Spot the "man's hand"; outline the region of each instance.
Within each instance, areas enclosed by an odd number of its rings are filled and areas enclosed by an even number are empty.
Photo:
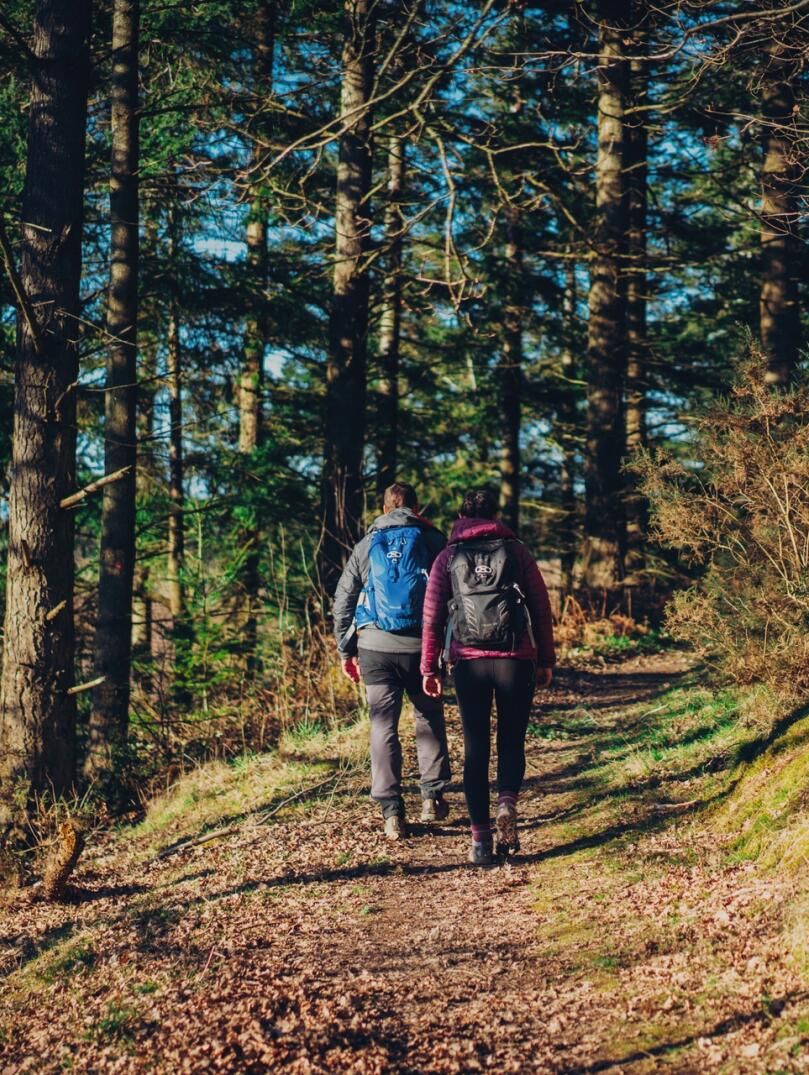
[[[425,694],[432,698],[441,698],[443,691],[443,686],[441,677],[434,674],[423,676],[423,689]]]
[[[354,683],[359,683],[360,679],[360,675],[357,657],[354,656],[343,659],[342,664],[342,670],[344,675]]]
[[[549,687],[553,678],[553,667],[538,667],[536,677],[536,687]]]

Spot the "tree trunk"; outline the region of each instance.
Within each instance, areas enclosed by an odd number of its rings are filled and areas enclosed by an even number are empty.
[[[626,174],[628,190],[628,258],[626,306],[627,356],[625,396],[625,456],[628,460],[646,444],[646,369],[648,361],[648,349],[646,324],[647,286],[646,265],[647,189],[648,169],[646,112],[634,111],[626,124]],[[625,568],[628,582],[639,583],[639,575],[646,566],[645,545],[648,522],[646,504],[633,477],[628,476],[625,498],[626,526],[626,545]],[[638,57],[631,60],[631,92],[633,105],[641,107],[647,103],[646,81],[647,65]],[[639,53],[644,43],[636,32],[635,52]]]
[[[136,430],[139,205],[138,188],[139,147],[138,74],[139,0],[114,0],[112,34],[112,160],[110,189],[111,243],[107,325],[109,340],[105,402],[105,473],[110,474],[129,467],[127,475],[105,487],[102,508],[98,612],[94,650],[95,677],[104,677],[93,693],[84,777],[101,785],[114,781],[117,756],[126,743],[131,667],[132,593],[135,549]]]
[[[576,359],[579,337],[576,324],[577,302],[576,263],[571,258],[567,263],[566,284],[563,296],[564,344],[562,355],[563,394],[559,411],[560,437],[562,448],[561,497],[562,516],[560,523],[561,573],[563,591],[567,594],[573,591],[575,561],[578,547],[576,482],[576,439],[578,428],[575,381],[577,376]]]
[[[346,0],[346,29],[342,57],[341,115],[344,125],[339,141],[335,218],[336,236],[329,356],[327,365],[323,479],[322,483],[323,535],[321,550],[321,580],[330,593],[344,562],[360,534],[363,500],[361,469],[364,446],[369,282],[364,260],[370,244],[370,195],[372,159],[369,100],[372,82],[374,42],[372,0]]]
[[[85,0],[39,0],[35,9],[32,45],[36,58],[28,117],[27,169],[22,202],[21,283],[36,312],[40,330],[34,335],[24,316],[18,316],[13,437],[9,505],[9,534],[0,726],[0,826],[6,833],[19,824],[35,793],[52,791],[57,796],[72,787],[75,762],[75,696],[67,692],[73,684],[74,521],[72,512],[58,506],[75,489],[75,384],[78,374],[78,326],[88,69],[89,5]]]
[[[169,442],[169,498],[167,571],[169,604],[173,622],[173,632],[176,640],[182,633],[185,622],[185,607],[183,577],[185,554],[184,529],[184,467],[182,433],[182,367],[178,303],[176,294],[172,292],[170,299],[169,319],[167,328],[168,358],[169,418],[170,427]],[[173,265],[175,241],[171,238],[171,261]]]
[[[626,250],[627,212],[624,166],[624,116],[628,85],[628,64],[624,57],[625,5],[619,0],[602,0],[599,6],[600,44],[595,238],[590,277],[587,368],[588,418],[585,464],[586,509],[585,514],[585,581],[592,587],[612,589],[623,579],[623,514],[620,467],[623,447],[622,380],[626,357],[624,262]]]
[[[141,343],[139,360],[141,369],[137,402],[138,465],[136,477],[136,500],[148,503],[155,485],[155,463],[153,447],[155,428],[155,409],[157,362],[157,339],[149,335],[145,344]],[[132,642],[133,660],[142,664],[138,679],[141,690],[148,694],[151,689],[151,661],[154,623],[151,590],[151,553],[147,548],[140,556],[136,555],[133,583]],[[145,316],[159,324],[159,312],[151,305]]]
[[[262,405],[263,367],[268,331],[266,310],[268,271],[267,204],[257,189],[250,198],[250,212],[247,225],[247,260],[252,297],[250,314],[245,324],[244,355],[239,386],[239,451],[246,460],[253,456],[261,441],[262,431]],[[247,670],[251,673],[256,669],[258,591],[260,583],[260,527],[256,519],[251,526],[246,526],[240,535],[240,544],[245,551],[240,580],[242,591],[241,630],[241,644]],[[254,29],[255,40],[254,91],[261,109],[265,97],[271,92],[275,25],[275,3],[265,2],[260,5]],[[257,167],[259,151],[255,149],[252,161],[253,167]]]
[[[523,300],[524,287],[521,225],[514,210],[507,210],[506,279],[507,298],[504,311],[503,334],[503,347],[498,366],[500,404],[503,424],[503,436],[500,452],[500,508],[504,523],[516,532],[519,524],[521,395],[522,372]]]
[[[403,191],[405,167],[405,147],[403,137],[393,134],[389,140],[388,163],[387,202],[385,214],[385,243],[387,250],[387,267],[383,287],[383,301],[380,322],[379,356],[380,372],[378,410],[380,431],[378,448],[377,491],[380,501],[386,488],[396,480],[398,467],[399,407],[399,366],[402,300],[403,223],[400,204]]]
[[[773,54],[763,95],[764,133],[762,177],[760,328],[761,346],[769,367],[768,381],[775,386],[784,387],[789,384],[797,364],[800,340],[800,322],[796,276],[796,228],[799,210],[795,160],[789,132],[794,123],[794,94],[790,80],[791,67]]]

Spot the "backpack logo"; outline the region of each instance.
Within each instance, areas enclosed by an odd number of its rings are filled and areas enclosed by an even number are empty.
[[[493,578],[495,573],[493,568],[489,565],[484,563],[478,563],[474,569],[474,574],[477,581],[481,583],[489,583]]]
[[[391,561],[396,566],[400,560],[402,555],[401,551],[391,548],[386,555],[387,559]]]

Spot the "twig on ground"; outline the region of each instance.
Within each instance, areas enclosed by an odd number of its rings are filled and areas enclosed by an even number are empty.
[[[224,828],[218,829],[186,842],[169,846],[158,853],[151,862],[159,861],[175,854],[201,846],[218,838],[224,838],[240,831],[242,827],[238,824]],[[256,817],[255,822],[256,826],[263,824],[286,806],[293,802],[309,795],[330,783],[338,780],[343,775],[345,770],[341,769],[324,780],[301,789],[278,803],[270,810],[260,812]],[[250,840],[255,837],[251,835]]]
[[[687,801],[672,803],[659,802],[654,805],[654,812],[675,813],[679,811],[685,811],[701,804],[706,800],[700,798]]]
[[[341,769],[324,780],[316,784],[300,790],[279,803],[271,809],[258,814],[258,823],[263,824],[282,809],[285,806],[316,791],[332,782],[338,782],[343,775],[345,770]]]

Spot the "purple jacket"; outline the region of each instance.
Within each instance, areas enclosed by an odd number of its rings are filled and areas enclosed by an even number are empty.
[[[435,674],[438,670],[452,590],[449,567],[453,552],[452,544],[460,540],[505,538],[514,539],[515,535],[508,527],[494,520],[461,518],[454,524],[448,547],[439,554],[432,567],[425,596],[422,638],[421,671],[423,675]],[[516,553],[522,576],[521,581],[531,619],[536,646],[532,646],[527,630],[514,652],[491,651],[461,646],[453,639],[451,643],[450,662],[483,657],[507,657],[537,661],[541,667],[554,667],[555,659],[551,611],[546,587],[535,561],[523,544],[516,544]]]

